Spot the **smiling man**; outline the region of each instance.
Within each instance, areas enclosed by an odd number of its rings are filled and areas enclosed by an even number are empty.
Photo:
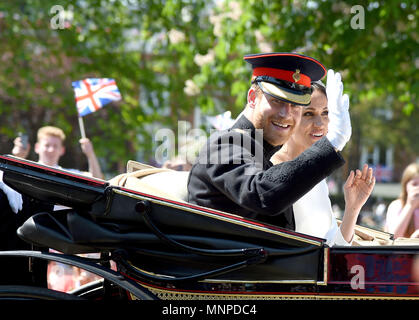
[[[322,64],[313,58],[293,53],[269,53],[248,55],[243,59],[253,66],[252,83],[247,95],[247,104],[243,112],[231,129],[215,133],[210,136],[205,147],[201,151],[197,161],[191,170],[188,183],[188,202],[220,210],[294,230],[295,226],[292,204],[333,171],[343,165],[344,161],[339,152],[350,138],[350,134],[339,131],[333,132],[327,137],[323,137],[294,160],[274,165],[268,159],[288,140],[301,118],[302,108],[310,104],[311,98],[311,82],[325,77],[326,69]],[[347,110],[342,110],[342,118],[350,122]]]

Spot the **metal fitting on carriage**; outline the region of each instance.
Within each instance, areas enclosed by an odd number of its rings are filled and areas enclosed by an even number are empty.
[[[135,206],[135,211],[138,213],[149,213],[149,212],[151,208],[150,202],[147,200],[141,200],[143,201],[138,201]]]

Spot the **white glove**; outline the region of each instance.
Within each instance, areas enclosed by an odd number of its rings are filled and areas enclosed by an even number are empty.
[[[350,139],[352,131],[349,110],[349,98],[347,94],[342,95],[343,91],[343,85],[340,73],[336,73],[330,68],[327,75],[326,90],[328,101],[329,123],[328,128],[328,132],[326,136],[334,147],[341,151]]]
[[[20,210],[22,209],[22,204],[23,202],[21,194],[17,192],[8,186],[2,181],[0,181],[0,188],[6,195],[8,199],[9,203],[10,206],[13,212],[16,213]]]

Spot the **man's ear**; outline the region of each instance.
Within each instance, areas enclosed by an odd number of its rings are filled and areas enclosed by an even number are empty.
[[[254,88],[250,88],[248,91],[247,97],[247,101],[248,105],[252,108],[255,108],[256,104],[256,92]]]

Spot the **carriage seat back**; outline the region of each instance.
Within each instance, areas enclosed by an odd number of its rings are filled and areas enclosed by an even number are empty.
[[[189,174],[189,171],[177,171],[169,169],[159,168],[145,165],[135,167],[135,170],[129,167],[126,173],[117,176],[108,181],[112,185],[122,187],[160,197],[181,202],[187,202],[188,195],[187,186]]]

